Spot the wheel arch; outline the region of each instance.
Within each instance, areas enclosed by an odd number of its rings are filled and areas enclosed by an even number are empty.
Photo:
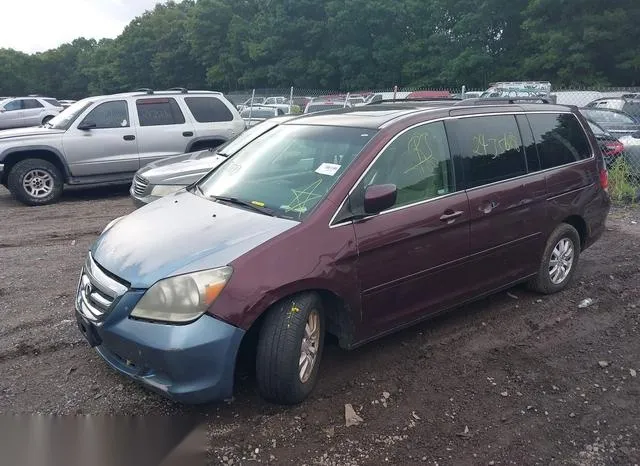
[[[575,228],[579,235],[580,239],[580,246],[581,250],[584,249],[587,240],[589,235],[588,227],[586,222],[582,216],[578,215],[571,215],[563,220],[562,224],[563,223],[570,225]]]
[[[32,146],[30,147],[22,147],[3,154],[2,161],[4,165],[4,170],[1,182],[6,183],[8,175],[15,164],[23,160],[30,159],[41,159],[53,163],[60,171],[66,183],[70,175],[69,169],[60,153],[55,149],[45,146]]]
[[[251,359],[255,357],[255,352],[259,333],[268,311],[281,302],[304,293],[316,293],[320,297],[325,315],[326,331],[338,339],[340,347],[347,349],[354,343],[355,325],[352,312],[346,300],[336,292],[326,287],[309,287],[286,293],[275,299],[270,300],[268,304],[261,306],[262,312],[250,323],[242,340],[239,351],[236,356],[236,368],[244,358]]]

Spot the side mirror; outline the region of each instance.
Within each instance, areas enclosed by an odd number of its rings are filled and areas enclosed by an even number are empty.
[[[95,122],[84,122],[79,125],[78,124],[78,129],[81,130],[86,131],[95,128],[97,126]]]
[[[377,214],[391,207],[396,203],[397,195],[397,186],[393,184],[385,184],[381,185],[371,185],[366,188],[364,198],[364,209],[366,214]]]

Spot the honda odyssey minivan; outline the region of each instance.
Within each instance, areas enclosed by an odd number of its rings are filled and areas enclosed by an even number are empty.
[[[173,400],[197,404],[231,397],[238,349],[247,335],[257,333],[256,372],[258,390],[267,401],[291,405],[305,400],[316,383],[326,332],[336,336],[342,348],[350,349],[473,300],[524,282],[540,293],[560,292],[573,281],[581,253],[601,237],[610,205],[607,172],[598,145],[586,121],[575,108],[553,105],[462,101],[445,107],[404,103],[348,109],[296,117],[269,129],[184,191],[171,194],[110,223],[88,252],[77,290],[76,315],[80,330],[109,366]]]

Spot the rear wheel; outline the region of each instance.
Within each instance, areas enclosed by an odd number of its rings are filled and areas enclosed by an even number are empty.
[[[7,184],[10,191],[20,202],[31,206],[51,204],[57,201],[62,193],[64,181],[59,169],[54,165],[46,160],[38,159],[27,159],[19,162],[12,167],[8,175]]]
[[[537,276],[530,283],[530,287],[535,291],[545,294],[551,294],[562,290],[570,283],[575,273],[578,263],[581,247],[580,236],[574,227],[568,224],[564,223],[555,229],[548,239]]]
[[[311,393],[315,385],[324,343],[325,321],[321,298],[315,293],[304,293],[282,301],[268,311],[260,331],[257,350],[256,375],[259,392],[268,401],[288,405],[300,403]]]

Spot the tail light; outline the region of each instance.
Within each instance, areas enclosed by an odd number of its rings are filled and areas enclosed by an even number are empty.
[[[614,157],[620,155],[624,150],[624,145],[619,141],[608,141],[604,143],[603,148],[604,155],[608,157]]]
[[[608,192],[609,181],[608,178],[608,173],[607,169],[603,167],[600,171],[600,182],[601,186],[604,191]]]

